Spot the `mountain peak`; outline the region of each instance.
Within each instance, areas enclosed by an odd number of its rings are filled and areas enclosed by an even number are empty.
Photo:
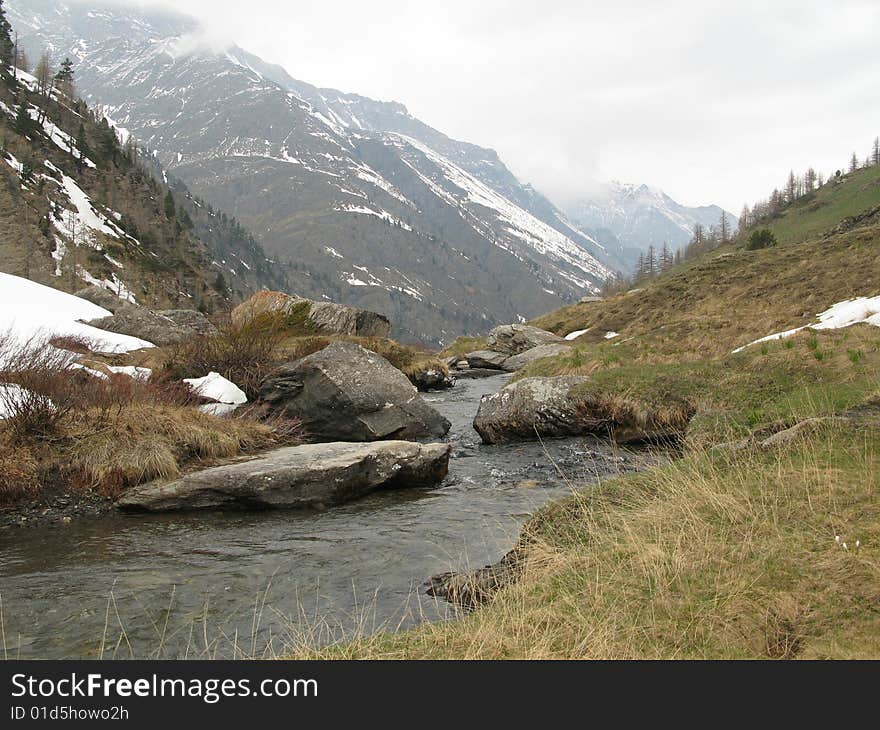
[[[481,332],[489,326],[536,315],[595,291],[610,272],[596,257],[604,252],[591,238],[571,226],[553,204],[532,187],[522,185],[492,150],[451,138],[412,116],[404,105],[311,85],[239,47],[212,41],[190,20],[151,11],[58,0],[8,0],[12,21],[29,53],[50,46],[55,56],[74,53],[79,91],[154,153],[163,166],[202,199],[233,214],[265,248],[292,292],[314,299],[326,298],[384,313],[398,325],[397,336],[412,340],[449,341],[457,335]]]

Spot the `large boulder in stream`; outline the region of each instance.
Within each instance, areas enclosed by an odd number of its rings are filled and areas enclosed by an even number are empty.
[[[520,354],[539,346],[551,344],[566,344],[564,339],[548,331],[533,326],[520,324],[498,326],[491,330],[487,338],[487,350],[501,353],[511,356]]]
[[[537,439],[541,437],[560,437],[592,434],[609,437],[621,444],[676,441],[684,435],[696,410],[689,402],[671,393],[658,405],[635,395],[619,396],[588,388],[591,380],[588,376],[559,376],[543,378],[526,378],[510,384],[498,393],[483,397],[473,426],[485,443],[494,444]]]
[[[302,420],[309,436],[319,441],[352,441],[361,442],[397,439],[418,439],[442,437],[450,430],[450,423],[424,401],[408,378],[382,357],[354,343],[336,342],[324,349],[300,360],[289,363],[263,382],[260,393],[260,400],[271,409],[283,411],[288,417]]]
[[[505,361],[509,358],[508,354],[488,350],[484,351],[477,351],[469,353],[465,356],[469,367],[476,369],[502,370]]]
[[[260,457],[189,474],[171,483],[150,483],[131,489],[116,504],[122,510],[140,512],[164,512],[181,510],[238,509],[260,510],[269,509],[321,508],[354,500],[374,491],[435,486],[447,476],[450,445],[392,441],[372,444],[332,443],[284,448]]]
[[[508,385],[498,393],[483,397],[473,426],[486,444],[494,444],[536,439],[541,437],[573,436],[585,433],[579,410],[579,402],[574,391],[589,382],[589,378],[582,376],[563,376],[550,378],[527,378]]]

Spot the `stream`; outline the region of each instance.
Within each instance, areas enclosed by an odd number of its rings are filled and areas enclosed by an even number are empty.
[[[437,489],[379,493],[357,502],[322,512],[204,513],[157,515],[109,515],[62,524],[0,530],[0,593],[5,653],[23,658],[227,658],[272,656],[295,644],[323,642],[450,616],[448,604],[425,596],[421,585],[433,574],[482,566],[497,560],[511,548],[523,523],[535,509],[601,477],[646,467],[658,457],[645,453],[621,451],[598,439],[567,439],[502,446],[484,446],[471,426],[482,396],[504,387],[506,375],[482,380],[461,380],[451,391],[426,394],[426,399],[453,423],[448,439],[454,445],[449,478]]]

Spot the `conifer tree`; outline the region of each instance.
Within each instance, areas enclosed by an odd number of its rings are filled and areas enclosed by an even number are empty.
[[[850,162],[849,171],[851,173],[855,172],[859,166],[858,158],[855,152],[853,152]]]
[[[880,164],[880,137],[876,137],[874,141],[872,153],[872,159],[875,166]]]
[[[28,111],[28,102],[25,96],[19,99],[19,104],[15,122],[15,129],[21,136],[28,136],[33,132],[34,123]]]
[[[74,77],[75,73],[73,67],[73,63],[69,58],[65,58],[62,62],[55,76],[55,83],[60,92],[72,101],[75,94],[74,89]]]
[[[14,59],[14,43],[12,37],[12,29],[7,17],[5,9],[2,0],[0,0],[0,63],[3,66],[0,70],[4,75],[8,73],[9,67],[13,65]]]
[[[164,210],[166,217],[170,220],[175,218],[176,212],[176,208],[173,196],[171,191],[169,190],[166,195],[164,201]]]
[[[786,186],[786,202],[791,203],[797,198],[797,181],[794,172],[791,170]]]

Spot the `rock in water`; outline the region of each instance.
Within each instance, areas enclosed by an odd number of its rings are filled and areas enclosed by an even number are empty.
[[[302,319],[318,333],[348,335],[353,336],[386,338],[390,336],[391,324],[387,317],[371,311],[329,302],[317,302],[277,292],[264,291],[256,294],[233,310],[232,317],[234,321],[272,313],[280,313]]]
[[[258,458],[196,472],[171,483],[152,483],[133,488],[116,503],[124,511],[156,512],[213,509],[272,509],[317,508],[348,502],[378,490],[436,486],[447,474],[451,446],[444,444],[425,445],[404,441],[394,441],[374,444],[331,443],[284,448]]]
[[[580,414],[578,400],[572,391],[590,381],[586,376],[563,376],[550,378],[528,378],[508,385],[498,393],[483,397],[473,426],[487,445],[523,440],[533,440],[539,437],[571,436],[583,434],[585,430]]]
[[[566,343],[562,344],[550,344],[538,346],[517,355],[512,356],[505,360],[502,366],[505,371],[511,372],[515,372],[538,360],[568,352],[571,350],[571,345]]]
[[[437,367],[428,367],[428,368],[411,373],[409,377],[410,380],[420,392],[427,392],[445,390],[452,388],[455,384],[455,378],[446,371]]]
[[[487,339],[487,349],[506,354],[510,356],[522,353],[542,345],[565,343],[564,339],[548,331],[528,325],[513,324],[515,325],[502,325],[491,330]]]
[[[684,435],[695,412],[694,405],[671,394],[660,408],[633,395],[623,397],[591,392],[585,387],[591,380],[586,376],[558,376],[543,378],[527,378],[508,385],[500,392],[482,399],[474,426],[485,443],[493,444],[535,439],[539,437],[559,437],[591,434],[609,437],[619,444],[654,442],[675,442]]]
[[[487,369],[501,370],[505,362],[510,355],[494,351],[476,351],[466,354],[466,359],[470,368]]]
[[[289,363],[262,383],[260,400],[273,409],[283,410],[289,417],[302,420],[309,436],[320,441],[368,441],[441,437],[449,431],[450,423],[424,401],[407,377],[382,357],[354,343],[336,342],[324,349],[300,360]]]

